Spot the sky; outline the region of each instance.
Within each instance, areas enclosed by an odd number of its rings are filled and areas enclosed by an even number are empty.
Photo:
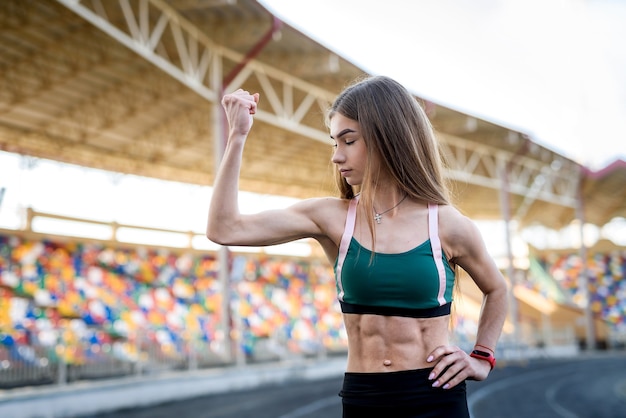
[[[529,134],[533,140],[596,170],[617,158],[626,159],[626,27],[626,1],[534,0],[318,0],[314,1],[261,0],[262,4],[287,23],[368,72],[391,76],[425,99]],[[89,219],[197,232],[194,248],[215,249],[203,236],[211,188],[112,173],[0,152],[0,228],[14,229],[23,227],[25,209],[29,207],[39,211]],[[37,217],[33,227],[40,232],[84,236],[107,239],[112,231],[107,227],[63,222]],[[562,248],[577,246],[578,232],[534,231],[525,240],[536,239],[535,246]],[[128,242],[145,242],[176,246],[186,246],[186,236],[174,234],[147,237],[132,229],[119,230],[119,239]],[[291,199],[241,193],[240,204],[244,212],[281,207],[293,203]],[[588,232],[589,246],[601,236],[626,245],[626,221]],[[488,246],[495,252],[505,247],[502,240],[503,225],[481,225]],[[288,247],[264,248],[267,253],[285,252],[306,256],[310,252],[303,244]]]
[[[397,79],[417,95],[441,105],[527,133],[535,141],[593,169],[598,169],[618,158],[626,159],[626,12],[626,0],[384,0],[319,0],[306,2],[289,0],[260,0],[263,5],[285,22],[370,73],[386,75]]]

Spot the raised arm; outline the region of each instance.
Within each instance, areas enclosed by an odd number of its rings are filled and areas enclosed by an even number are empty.
[[[318,237],[324,235],[316,220],[318,212],[322,206],[319,199],[313,199],[300,202],[286,209],[260,212],[256,214],[244,215],[240,213],[238,202],[239,179],[244,145],[253,124],[253,116],[256,112],[259,96],[240,89],[233,93],[225,95],[222,101],[229,125],[228,142],[215,181],[209,210],[206,235],[211,241],[224,245],[260,246],[278,244],[306,237]]]

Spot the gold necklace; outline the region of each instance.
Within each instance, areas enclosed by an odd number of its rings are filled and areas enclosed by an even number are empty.
[[[396,208],[397,207],[407,198],[408,194],[404,194],[406,195],[395,205],[389,209],[386,210],[382,212],[378,213],[373,205],[373,208],[375,213],[374,218],[377,224],[381,224],[382,216],[383,215]]]

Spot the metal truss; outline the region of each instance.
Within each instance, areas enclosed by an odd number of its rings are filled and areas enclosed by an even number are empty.
[[[334,98],[334,94],[277,69],[251,59],[227,87],[222,85],[224,68],[236,67],[246,57],[215,43],[163,1],[159,0],[140,0],[132,2],[128,0],[106,1],[106,8],[101,0],[56,0],[210,102],[217,103],[224,89],[235,89],[252,79],[260,86],[260,91],[270,104],[271,110],[259,110],[255,117],[267,123],[328,144],[328,133],[303,122],[309,113],[325,109]],[[534,155],[516,156],[509,152],[443,133],[440,137],[450,165],[448,175],[451,179],[498,190],[502,188],[503,172],[507,176],[510,192],[524,198],[514,217],[523,216],[534,201],[539,200],[567,207],[575,207],[580,176],[576,165],[569,162],[552,162],[552,152],[548,162]],[[109,18],[113,15],[124,17],[114,21]]]
[[[128,0],[106,1],[106,7],[101,0],[56,0],[200,95],[211,102],[218,103],[223,90],[239,88],[248,78],[254,77],[261,88],[260,92],[270,102],[272,112],[259,110],[254,118],[328,144],[328,134],[320,129],[302,124],[303,119],[309,112],[324,109],[334,99],[335,94],[267,65],[251,59],[241,72],[226,86],[221,85],[223,68],[236,66],[245,59],[243,55],[215,43],[163,1],[159,0],[141,0],[132,2]],[[109,15],[123,15],[123,22],[110,20]],[[314,110],[316,103],[320,108]]]
[[[539,200],[570,208],[577,208],[577,195],[580,182],[580,170],[579,166],[550,152],[543,152],[538,145],[531,148],[530,155],[516,155],[511,152],[494,148],[445,134],[440,135],[443,150],[449,163],[448,177],[455,180],[494,189],[501,189],[504,177],[508,183],[509,192],[523,197],[522,203],[514,214],[514,218],[522,218],[535,200]],[[534,155],[539,153],[544,155]]]

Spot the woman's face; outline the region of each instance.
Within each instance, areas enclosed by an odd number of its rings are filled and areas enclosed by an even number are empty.
[[[342,177],[344,177],[349,185],[353,186],[357,186],[362,184],[367,164],[367,148],[361,133],[359,123],[340,114],[336,113],[330,120],[330,135],[335,144],[335,150],[332,157],[332,161],[337,167]]]

